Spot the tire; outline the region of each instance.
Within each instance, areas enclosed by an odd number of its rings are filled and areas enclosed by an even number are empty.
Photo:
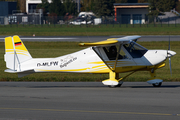
[[[119,85],[108,85],[108,87],[112,88],[121,87],[122,84],[117,84]]]
[[[154,87],[160,87],[162,84],[162,82],[158,83],[153,84]]]

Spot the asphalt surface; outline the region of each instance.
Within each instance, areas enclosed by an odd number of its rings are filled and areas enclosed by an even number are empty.
[[[41,36],[43,37],[39,36],[38,37],[34,36],[36,37],[30,36],[21,36],[19,37],[23,40],[21,41],[44,41],[48,42],[53,41],[66,41],[73,42],[71,41],[80,42],[95,42],[99,41],[106,40],[109,38],[116,38],[125,37],[123,36],[66,36],[62,37],[62,36],[57,37],[53,37],[47,36],[49,37]],[[163,36],[156,36],[150,35],[152,36],[142,36],[140,40],[137,41],[141,41],[144,42],[155,41],[169,41],[169,36],[171,41],[180,41],[180,35]],[[8,36],[0,36],[0,42],[4,42],[4,38]]]
[[[180,120],[180,82],[164,82],[162,87],[157,88],[150,85],[144,82],[126,82],[119,88],[109,88],[105,86],[100,82],[0,82],[0,120],[81,120],[79,119],[88,120],[119,120],[117,119],[126,120]]]

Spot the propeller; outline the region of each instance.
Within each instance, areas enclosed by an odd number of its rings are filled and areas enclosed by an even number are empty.
[[[172,77],[172,75],[171,62],[171,57],[169,57],[169,61],[170,73]],[[170,49],[170,34],[169,37],[169,44],[167,52],[167,58],[169,54],[172,55],[168,52]]]

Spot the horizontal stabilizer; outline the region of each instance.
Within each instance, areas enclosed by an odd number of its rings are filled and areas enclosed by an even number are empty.
[[[17,70],[7,69],[3,72],[13,73],[17,73]]]
[[[34,69],[23,71],[18,71],[18,72],[15,70],[10,69],[6,69],[5,72],[12,73],[18,73],[18,77],[21,78],[19,77],[23,77],[27,75],[31,74],[35,72]]]

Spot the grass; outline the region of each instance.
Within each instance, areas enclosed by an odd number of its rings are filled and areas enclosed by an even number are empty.
[[[0,81],[101,81],[108,78],[108,74],[90,74],[60,73],[37,73],[29,75],[25,77],[19,78],[18,79],[17,74],[5,73],[4,71],[6,68],[4,60],[4,43],[0,41]],[[28,49],[31,54],[33,58],[38,58],[55,57],[63,55],[77,51],[84,48],[79,47],[77,42],[24,42],[24,43]],[[157,76],[162,78],[165,81],[180,81],[180,73],[179,75],[180,68],[180,64],[179,66],[180,57],[179,52],[180,54],[180,42],[171,42],[171,50],[176,51],[177,54],[171,59],[173,72],[172,77],[171,77],[168,65],[168,61],[166,61],[167,65],[163,68],[157,70]],[[126,81],[146,81],[150,78],[150,74],[146,71],[140,71],[135,73],[129,77],[124,80]],[[149,49],[167,49],[168,47],[168,42],[139,42],[141,45]],[[127,74],[128,73],[123,73],[119,76],[123,76]]]
[[[12,35],[27,36],[31,36],[34,34],[37,36],[100,36],[119,35],[179,35],[180,33],[180,28],[179,30],[180,24],[169,24],[171,25],[163,24],[161,27],[161,24],[153,24],[145,25],[147,24],[139,25],[132,25],[126,24],[128,25],[112,24],[104,24],[102,25],[81,25],[77,26],[73,25],[14,25],[0,26],[0,35],[4,35],[7,36]]]

